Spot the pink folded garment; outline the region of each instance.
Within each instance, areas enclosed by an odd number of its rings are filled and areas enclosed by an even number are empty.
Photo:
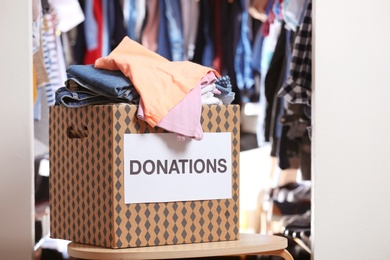
[[[174,107],[170,110],[167,114],[157,125],[159,127],[171,132],[178,134],[178,140],[182,140],[186,138],[189,138],[197,140],[201,140],[204,136],[200,120],[201,120],[202,105],[201,94],[201,89],[215,81],[217,79],[213,72],[208,72],[200,81],[195,88],[194,88]],[[138,118],[145,120],[144,116],[143,105],[142,100],[141,100],[137,114]]]

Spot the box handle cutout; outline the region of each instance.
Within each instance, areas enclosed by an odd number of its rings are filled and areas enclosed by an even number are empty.
[[[82,128],[74,128],[73,126],[69,126],[67,129],[67,134],[68,138],[73,139],[85,138],[88,137],[88,130],[87,126],[83,126]]]

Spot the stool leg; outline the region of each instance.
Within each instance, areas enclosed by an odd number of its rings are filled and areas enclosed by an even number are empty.
[[[294,260],[291,254],[285,249],[284,249],[279,256],[281,256],[283,259],[288,260]]]
[[[247,255],[251,255],[270,256],[279,256],[283,258],[285,260],[294,260],[294,259],[290,253],[285,249],[281,250],[271,251],[266,252],[262,252],[250,254]]]

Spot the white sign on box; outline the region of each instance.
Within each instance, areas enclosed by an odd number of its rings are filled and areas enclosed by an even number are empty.
[[[204,138],[200,141],[189,139],[182,141],[177,141],[177,135],[173,133],[135,134],[124,134],[124,192],[126,204],[136,203],[166,202],[223,199],[232,199],[232,184],[231,133],[223,133],[204,133]]]

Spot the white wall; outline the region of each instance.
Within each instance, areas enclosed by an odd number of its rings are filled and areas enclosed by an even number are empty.
[[[389,167],[390,155],[390,37],[389,19],[390,0],[379,0],[374,2],[359,0],[349,1],[328,0],[315,2],[314,9],[315,40],[314,117],[313,159],[314,187],[313,201],[314,207],[314,260],[343,259],[390,259],[390,171]]]
[[[0,108],[0,208],[0,259],[31,259],[33,255],[33,149],[32,85],[31,70],[32,57],[31,50],[31,1],[24,1],[2,0],[0,11],[0,73],[1,77],[0,84],[1,93]]]

